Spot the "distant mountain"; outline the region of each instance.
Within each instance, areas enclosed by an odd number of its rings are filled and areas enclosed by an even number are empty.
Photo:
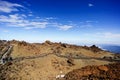
[[[114,45],[99,45],[102,49],[115,53],[120,53],[120,46]]]

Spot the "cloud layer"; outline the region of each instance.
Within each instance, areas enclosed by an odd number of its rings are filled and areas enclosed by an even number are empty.
[[[23,9],[23,6],[19,4],[13,3],[12,3],[5,1],[0,0],[0,12],[3,12],[10,13],[14,11],[19,11],[18,7],[22,7]]]
[[[74,26],[65,25],[61,25],[63,26],[58,26],[60,30],[64,30],[65,31],[73,27]]]
[[[38,16],[33,16],[35,15],[31,12],[30,11],[29,15],[23,14],[25,13],[19,14],[22,12],[18,9],[20,8],[25,9],[25,8],[24,6],[19,4],[13,3],[6,1],[0,0],[0,12],[5,13],[7,13],[7,15],[0,15],[0,23],[1,23],[8,26],[13,27],[20,27],[26,29],[42,28],[45,28],[49,26],[55,26],[53,27],[57,26],[55,27],[60,29],[58,30],[67,30],[73,27],[74,26],[72,26],[68,24],[65,25],[58,22],[52,22],[53,19],[57,19],[52,17],[41,18]],[[17,12],[17,14],[15,13],[12,12]],[[57,24],[57,25],[54,24],[58,23]]]
[[[89,7],[93,7],[94,5],[90,3],[88,5]]]

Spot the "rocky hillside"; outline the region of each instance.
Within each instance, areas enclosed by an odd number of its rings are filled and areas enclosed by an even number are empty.
[[[13,44],[13,47],[12,56],[16,58],[16,57],[20,57],[31,56],[43,54],[48,53],[57,53],[63,55],[70,55],[74,57],[81,56],[96,57],[101,57],[108,56],[112,56],[112,53],[105,51],[101,50],[101,49],[94,45],[89,47],[85,46],[80,46],[72,45],[64,43],[55,43],[48,41],[44,41],[46,42],[39,44],[41,43],[28,43],[24,41],[18,41],[14,40],[9,42],[12,46]]]
[[[112,58],[114,57],[113,53],[107,52],[101,49],[94,45],[89,47],[85,46],[79,46],[63,43],[55,43],[48,41],[43,42],[45,43],[30,43],[23,41],[19,41],[13,40],[7,42],[7,45],[12,45],[13,47],[11,54],[11,57],[14,59],[12,60],[14,61],[3,64],[0,65],[0,79],[3,80],[54,80],[59,79],[60,75],[64,75],[63,76],[68,73],[74,70],[79,69],[86,66],[93,65],[103,65],[111,63],[114,61],[108,60],[105,58],[112,57]],[[64,78],[69,79],[67,76],[67,74]],[[70,79],[72,80],[72,78]],[[75,80],[74,78],[73,80]],[[91,70],[91,67],[90,68]],[[96,70],[96,67],[95,68]],[[84,68],[83,69],[84,71]]]
[[[107,65],[95,66],[87,66],[80,69],[76,69],[70,72],[65,75],[65,79],[63,80],[120,80],[120,63],[116,63]]]

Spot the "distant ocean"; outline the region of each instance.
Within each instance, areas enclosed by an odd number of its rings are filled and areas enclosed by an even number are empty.
[[[102,49],[103,50],[104,50],[114,53],[119,53],[120,55],[120,46],[118,45],[105,44],[94,44],[95,45]],[[86,44],[79,44],[79,46],[85,46]],[[87,46],[89,46],[89,47],[93,45],[93,44],[87,44]]]
[[[115,53],[120,53],[120,46],[114,45],[99,45],[100,47],[101,48],[107,51],[109,51]]]

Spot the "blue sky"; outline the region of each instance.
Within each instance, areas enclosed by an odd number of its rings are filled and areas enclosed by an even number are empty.
[[[59,41],[63,42],[79,44],[115,44],[120,45],[120,4],[119,6],[120,2],[119,0],[0,0],[0,39],[12,40],[12,39],[29,41],[30,42],[42,42],[46,40],[49,40],[59,42]]]

